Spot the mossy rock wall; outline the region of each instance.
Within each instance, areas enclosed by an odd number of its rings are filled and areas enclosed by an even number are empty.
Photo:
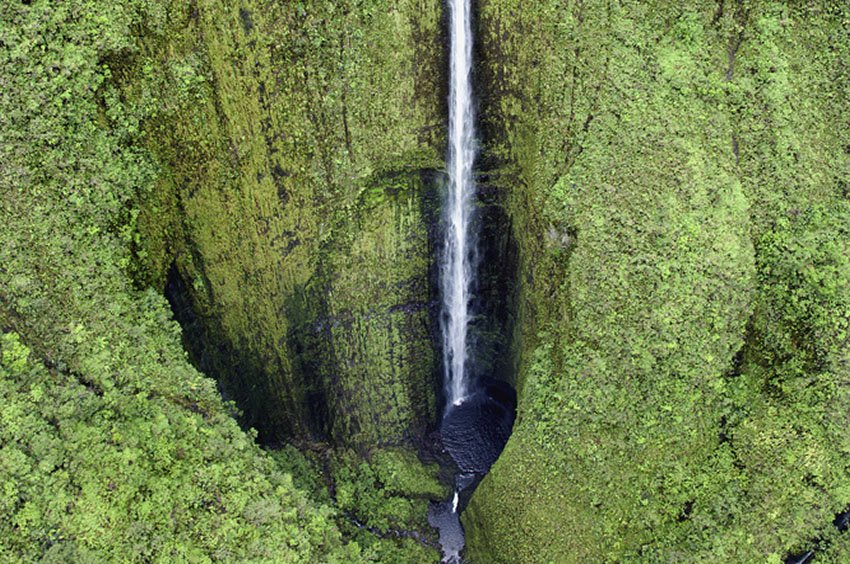
[[[198,366],[218,378],[227,397],[234,398],[264,439],[324,437],[349,445],[396,443],[416,435],[434,418],[435,370],[428,310],[430,255],[427,233],[433,216],[434,173],[441,165],[443,138],[440,3],[428,0],[400,2],[173,2],[164,16],[167,32],[146,42],[144,54],[115,63],[124,85],[122,97],[159,106],[142,126],[165,171],[161,185],[141,207],[141,281],[162,286],[173,260],[171,282],[181,290],[180,305],[189,347]]]
[[[532,5],[511,0],[483,0],[479,3],[480,87],[486,158],[496,163],[494,176],[503,184],[519,250],[517,355],[518,419],[504,453],[477,490],[463,517],[472,562],[665,561],[779,561],[790,553],[807,551],[816,537],[833,537],[832,518],[850,503],[847,433],[848,327],[850,288],[847,229],[848,129],[829,124],[847,123],[849,10],[837,2],[808,3],[805,8],[773,2],[543,2]]]
[[[436,419],[435,390],[436,385],[435,356],[431,336],[429,224],[433,197],[428,195],[435,176],[424,173],[396,173],[373,180],[359,204],[360,215],[348,228],[345,236],[327,249],[318,274],[294,309],[300,322],[289,335],[298,373],[322,377],[310,390],[316,396],[308,398],[311,406],[326,405],[324,426],[345,444],[375,446],[419,438]]]
[[[130,273],[140,277],[133,254],[140,255],[138,198],[154,191],[162,169],[143,146],[139,117],[158,107],[152,93],[132,101],[115,88],[113,70],[139,53],[138,35],[166,33],[167,13],[156,0],[96,3],[85,0],[0,3],[0,117],[0,393],[0,483],[0,562],[208,561],[368,561],[355,543],[344,544],[332,507],[309,499],[256,443],[256,435],[241,431],[212,381],[192,367],[180,342],[180,331],[164,297],[154,289],[135,287]],[[162,197],[161,215],[167,215],[168,197]]]

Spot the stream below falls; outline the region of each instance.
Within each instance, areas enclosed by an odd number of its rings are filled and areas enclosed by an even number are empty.
[[[457,467],[451,499],[431,505],[428,516],[429,523],[438,530],[444,563],[455,564],[462,562],[460,554],[465,544],[464,532],[460,520],[460,512],[466,505],[474,490],[500,455],[511,433],[515,417],[516,395],[512,387],[504,382],[491,380],[478,383],[478,391],[471,393],[461,404],[449,406],[443,418],[440,431],[442,447],[450,456]]]

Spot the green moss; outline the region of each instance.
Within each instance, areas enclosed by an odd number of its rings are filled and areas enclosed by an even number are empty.
[[[187,293],[186,307],[192,310],[194,357],[201,367],[215,375],[267,440],[327,432],[338,444],[396,443],[418,434],[433,417],[432,353],[424,285],[429,266],[424,199],[431,188],[421,183],[419,170],[440,167],[443,136],[440,97],[439,3],[410,2],[403,5],[313,2],[306,5],[260,2],[199,2],[195,5],[168,4],[167,36],[146,36],[141,54],[116,63],[124,97],[137,108],[156,107],[143,122],[149,147],[159,157],[168,178],[141,203],[142,263],[150,270],[140,278],[162,284],[172,256]],[[334,327],[329,343],[315,343],[311,330]]]
[[[841,185],[848,169],[846,133],[827,126],[845,117],[847,72],[838,62],[847,50],[846,9],[828,3],[799,10],[768,2],[743,6],[653,3],[549,3],[533,6],[489,0],[480,5],[487,150],[511,191],[508,202],[520,250],[518,355],[519,415],[505,452],[475,494],[464,517],[471,560],[518,562],[644,559],[779,560],[830,529],[832,515],[848,504],[846,446],[834,417],[849,401],[838,382],[846,378],[847,314],[843,302],[847,256],[841,244],[845,215]]]
[[[300,345],[299,361],[305,372],[323,374],[330,433],[341,443],[366,446],[392,444],[421,435],[436,416],[434,374],[435,357],[430,338],[429,290],[428,283],[429,259],[427,216],[423,215],[422,201],[427,189],[417,172],[376,182],[383,195],[381,203],[364,192],[364,202],[354,221],[348,220],[339,231],[347,234],[328,249],[319,280],[310,297],[312,303],[324,303],[326,309],[317,317],[304,316],[309,322],[293,340]]]

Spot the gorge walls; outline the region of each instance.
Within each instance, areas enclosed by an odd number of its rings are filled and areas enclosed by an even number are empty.
[[[471,325],[472,337],[492,346],[493,371],[517,384],[519,404],[515,433],[463,516],[471,559],[484,561],[668,559],[683,555],[708,559],[775,559],[806,548],[848,504],[847,386],[847,127],[847,29],[847,9],[827,1],[800,8],[779,3],[545,2],[534,5],[506,0],[481,0],[477,5],[476,91],[480,94],[482,252],[499,248],[514,274],[489,269],[483,299],[504,318]],[[148,34],[143,53],[113,63],[125,101],[158,108],[141,124],[164,172],[138,212],[138,281],[169,288],[196,364],[218,378],[227,397],[236,399],[263,440],[330,438],[335,444],[362,447],[415,440],[435,418],[439,363],[434,346],[432,239],[437,206],[435,172],[443,167],[445,78],[441,3],[423,0],[396,5],[247,3],[171,5],[161,32]],[[513,327],[511,347],[504,347],[494,328]]]
[[[848,505],[848,442],[840,422],[846,418],[848,273],[847,226],[847,129],[827,125],[847,121],[847,10],[829,2],[797,9],[778,3],[548,2],[533,5],[509,0],[480,1],[483,158],[495,163],[493,177],[508,190],[508,207],[519,249],[517,356],[518,420],[504,453],[474,495],[463,519],[472,561],[532,562],[643,559],[777,559],[805,550],[819,533],[830,534],[832,516]]]
[[[515,561],[697,557],[761,559],[804,549],[848,503],[847,441],[841,429],[846,402],[847,300],[847,128],[830,125],[847,123],[846,9],[826,1],[802,9],[778,3],[544,2],[533,6],[508,0],[481,0],[476,7],[476,72],[482,147],[480,171],[483,253],[498,249],[517,277],[494,268],[483,273],[489,320],[470,327],[496,372],[516,384],[519,401],[515,434],[464,514],[471,559]],[[144,54],[114,65],[124,86],[120,95],[139,104],[168,101],[143,124],[166,173],[139,213],[141,280],[175,289],[196,364],[219,377],[227,397],[235,398],[264,439],[327,437],[341,445],[395,444],[417,437],[435,419],[439,364],[434,346],[432,239],[437,204],[435,171],[443,168],[445,76],[442,4],[423,0],[399,5],[311,4],[310,9],[267,3],[173,5],[167,19],[180,33],[150,41]],[[503,327],[513,327],[511,347],[504,347]]]
[[[439,408],[438,310],[434,259],[446,136],[447,63],[445,6],[439,1],[124,0],[112,3],[30,1],[0,3],[0,381],[3,497],[0,504],[0,560],[189,559],[333,561],[433,559],[425,517],[429,501],[450,496],[435,464],[423,464],[408,447],[431,446]],[[850,16],[846,2],[478,1],[472,6],[481,148],[477,175],[481,254],[468,337],[475,342],[475,370],[516,384],[517,417],[511,441],[469,502],[458,495],[471,561],[778,561],[814,548],[825,562],[847,562],[850,538],[832,527],[833,517],[850,506],[850,231]]]
[[[439,2],[425,0],[400,3],[315,2],[308,5],[270,2],[172,3],[165,24],[174,36],[148,37],[146,53],[118,64],[125,86],[121,96],[164,106],[143,125],[167,173],[139,216],[146,278],[162,286],[170,268],[171,288],[184,293],[171,299],[181,303],[189,346],[197,366],[219,379],[226,397],[235,399],[264,441],[325,436],[346,445],[394,444],[420,435],[435,418],[436,361],[431,332],[429,273],[432,262],[428,234],[437,210],[435,170],[441,168],[444,137],[442,95],[444,91]],[[160,67],[165,70],[150,80],[140,80]]]

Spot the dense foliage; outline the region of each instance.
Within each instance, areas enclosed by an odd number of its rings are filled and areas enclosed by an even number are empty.
[[[186,10],[161,2],[98,3],[76,0],[59,3],[45,1],[4,3],[0,7],[0,335],[0,401],[3,405],[0,432],[0,558],[4,561],[94,561],[135,559],[139,561],[392,561],[428,558],[435,552],[413,541],[381,540],[366,532],[359,538],[370,546],[343,542],[337,525],[348,521],[327,494],[310,499],[292,480],[289,465],[276,463],[255,444],[256,433],[241,430],[233,417],[235,409],[221,400],[215,385],[190,365],[166,299],[152,289],[140,289],[158,277],[156,261],[166,260],[151,242],[170,231],[168,185],[176,175],[157,147],[157,128],[191,103],[214,105],[194,60],[169,61],[168,78],[144,52],[163,47],[164,34],[182,21],[172,18]],[[132,86],[122,74],[138,60],[143,68]],[[159,100],[157,86],[173,77],[179,78]],[[135,98],[127,95],[131,87],[146,91]],[[152,216],[163,219],[158,227],[151,226]]]
[[[358,554],[356,545],[344,550],[329,507],[316,505],[293,486],[291,476],[275,470],[273,462],[259,450],[226,413],[199,413],[147,393],[101,392],[70,374],[47,370],[13,332],[2,336],[2,364],[0,368],[0,400],[2,404],[2,464],[3,496],[0,524],[0,556],[5,561],[34,561],[41,557],[57,562],[135,559],[139,561],[164,560],[249,560],[301,561],[324,558],[343,561]]]
[[[0,6],[0,561],[434,561],[437,555],[425,519],[426,504],[449,493],[409,449],[434,422],[436,411],[431,274],[436,183],[443,147],[444,78],[439,1],[124,0],[116,2],[30,0]],[[516,361],[519,410],[515,433],[463,516],[473,561],[773,561],[818,545],[822,562],[850,559],[850,540],[831,525],[850,503],[850,10],[842,1],[481,1],[477,3],[487,212],[512,226],[510,235],[489,224],[492,249],[517,249],[518,277],[483,290],[517,297],[514,358],[489,361],[496,371]],[[270,453],[256,445],[256,433],[195,365],[214,376],[268,443],[296,439],[309,456],[288,445]]]
[[[848,110],[850,11],[839,2],[787,3],[546,2],[533,6],[513,1],[487,0],[481,8],[489,153],[502,162],[496,172],[516,184],[508,202],[517,223],[536,234],[516,233],[522,249],[519,420],[504,455],[476,493],[465,521],[476,561],[623,560],[777,561],[836,535],[832,518],[850,504],[848,331],[850,294]],[[823,558],[846,559],[846,542],[833,544]]]

